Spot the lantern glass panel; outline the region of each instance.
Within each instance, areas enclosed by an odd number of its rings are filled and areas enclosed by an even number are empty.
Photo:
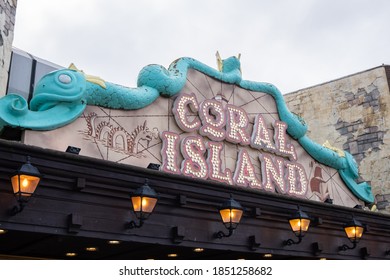
[[[20,194],[21,196],[28,197],[32,195],[35,191],[36,187],[38,186],[40,179],[39,177],[29,175],[17,174],[18,175],[14,175],[11,179],[12,186],[13,188],[14,194]]]
[[[356,241],[360,240],[363,234],[364,228],[359,226],[348,226],[350,227],[345,227],[344,229],[347,236],[352,242],[356,242]]]
[[[243,213],[244,212],[240,209],[221,209],[220,212],[221,217],[224,224],[231,223],[239,224],[237,223],[239,223]]]
[[[308,219],[296,218],[298,219],[290,219],[289,222],[292,230],[295,234],[297,236],[303,236],[308,230],[310,224],[310,220]]]
[[[137,196],[131,198],[133,206],[134,212],[152,213],[157,202],[157,198],[143,197]]]

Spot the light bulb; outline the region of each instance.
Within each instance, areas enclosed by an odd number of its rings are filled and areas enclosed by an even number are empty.
[[[27,186],[28,188],[29,183],[27,179],[25,177],[22,182],[22,187],[26,188]]]

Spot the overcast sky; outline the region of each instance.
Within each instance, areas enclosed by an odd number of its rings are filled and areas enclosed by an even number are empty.
[[[385,64],[390,64],[390,0],[296,0],[292,1],[266,0],[81,0],[18,0],[13,46],[42,58],[66,67],[72,62],[89,74],[99,76],[111,82],[134,87],[140,70],[148,64],[158,64],[168,67],[171,62],[180,57],[191,57],[217,69],[215,55],[217,49],[224,59],[240,53],[243,79],[273,83],[284,93],[290,92]]]

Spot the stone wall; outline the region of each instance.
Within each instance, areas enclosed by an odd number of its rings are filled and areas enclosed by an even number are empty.
[[[0,0],[0,97],[5,95],[8,78],[8,75],[11,57],[13,37],[13,35],[15,20],[17,0]]]
[[[369,182],[377,201],[377,207],[381,211],[390,213],[390,104],[389,82],[390,66],[382,66],[298,91],[285,95],[285,99],[291,111],[303,117],[308,124],[310,137],[319,143],[324,143],[327,139],[335,147],[344,149],[353,155],[359,166],[360,180]]]

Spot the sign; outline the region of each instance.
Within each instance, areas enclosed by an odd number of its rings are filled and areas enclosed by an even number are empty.
[[[249,117],[245,110],[237,106],[229,104],[224,105],[222,101],[214,99],[206,99],[199,103],[194,93],[187,94],[183,93],[176,98],[172,111],[177,125],[185,132],[195,132],[200,136],[188,136],[181,138],[178,133],[163,131],[160,136],[163,144],[162,153],[162,171],[203,179],[208,179],[232,185],[263,189],[270,191],[304,197],[308,188],[308,181],[306,173],[302,165],[298,163],[295,148],[287,139],[286,131],[287,125],[280,121],[276,120],[272,123],[273,129],[272,136],[264,119],[260,113],[255,116],[252,131],[248,131],[250,127]],[[221,156],[225,151],[224,141],[240,145],[234,170],[223,168],[223,162]],[[251,148],[258,151],[257,161],[260,161],[260,170],[256,170],[247,148]],[[183,160],[179,163],[179,152]]]
[[[274,97],[267,93],[249,90],[232,83],[226,83],[197,70],[190,68],[186,72],[185,84],[178,93],[169,97],[159,97],[147,107],[135,110],[120,110],[88,105],[80,116],[74,121],[63,127],[49,131],[39,131],[25,130],[23,142],[27,144],[63,151],[69,146],[75,146],[81,149],[80,155],[92,157],[146,168],[151,163],[160,164],[160,171],[180,176],[214,181],[229,185],[292,196],[318,201],[332,200],[334,204],[352,207],[365,204],[354,195],[341,178],[337,170],[317,161],[295,140],[285,131],[289,129],[286,123],[281,121]]]

